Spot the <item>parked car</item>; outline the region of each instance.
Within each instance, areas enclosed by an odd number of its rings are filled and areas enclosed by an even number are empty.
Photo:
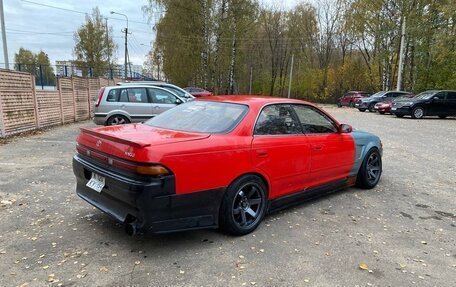
[[[115,125],[146,121],[151,118],[186,101],[167,89],[154,86],[134,85],[127,86],[116,86],[104,87],[100,89],[98,98],[94,110],[94,122],[99,125]]]
[[[351,126],[339,123],[331,116],[311,103],[290,99],[252,96],[235,96],[227,97],[216,96],[184,103],[142,124],[132,124],[114,127],[82,128],[77,140],[77,153],[73,159],[73,168],[77,181],[76,193],[83,199],[126,225],[127,232],[132,235],[139,231],[161,233],[182,230],[219,227],[235,235],[251,233],[259,225],[266,213],[296,204],[301,200],[355,185],[367,189],[375,187],[382,173],[382,145],[378,136],[360,131],[353,131]]]
[[[368,110],[371,112],[375,112],[375,106],[378,102],[385,101],[394,100],[395,98],[402,97],[408,95],[412,94],[411,93],[399,91],[381,91],[371,96],[366,98],[360,99],[356,102],[355,106],[359,111],[364,112]]]
[[[337,102],[337,106],[340,107],[345,106],[354,107],[356,102],[360,99],[363,98],[370,96],[370,94],[366,92],[360,91],[348,91],[343,97],[339,98]]]
[[[391,115],[391,110],[393,102],[401,99],[405,99],[410,98],[414,96],[413,94],[406,94],[406,95],[399,97],[393,100],[388,100],[380,102],[379,101],[376,105],[375,103],[374,109],[381,114],[390,113]]]
[[[182,99],[186,101],[191,100],[193,100],[195,97],[185,90],[175,85],[161,81],[136,81],[132,82],[121,82],[116,85],[139,85],[137,84],[144,85],[148,85],[160,87],[168,90],[174,93],[180,97]]]
[[[183,88],[195,97],[212,96],[213,96],[213,93],[201,88],[191,87],[190,87]]]
[[[438,116],[441,118],[445,118],[449,116],[456,116],[456,91],[444,90],[432,90],[423,92],[412,98],[408,99],[402,99],[394,102],[392,108],[392,113],[398,117],[402,117],[408,115],[415,119],[420,119],[426,116]]]

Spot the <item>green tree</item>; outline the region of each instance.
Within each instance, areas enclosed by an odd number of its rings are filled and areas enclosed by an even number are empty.
[[[49,57],[48,56],[45,52],[41,51],[39,53],[35,55],[35,60],[36,66],[41,68],[41,70],[43,78],[43,82],[47,85],[55,85],[55,77],[53,68],[50,63]],[[40,74],[36,75],[40,77]]]
[[[89,68],[92,68],[93,76],[106,76],[108,69],[108,59],[113,63],[115,62],[113,58],[114,53],[117,47],[112,38],[112,27],[109,28],[108,39],[106,35],[107,31],[107,27],[105,26],[105,22],[97,6],[93,10],[92,15],[86,15],[86,23],[81,26],[74,35],[75,45],[74,51],[76,58],[76,64],[82,68],[83,76],[87,76],[89,73]]]
[[[15,53],[14,58],[15,66],[15,70],[21,71],[28,72],[32,74],[35,74],[36,67],[35,66],[36,62],[35,61],[35,56],[32,51],[29,50],[22,47],[21,47],[17,53]]]

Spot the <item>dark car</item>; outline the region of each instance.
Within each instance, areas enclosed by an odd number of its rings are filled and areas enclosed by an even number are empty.
[[[363,98],[371,96],[369,95],[371,94],[366,92],[360,91],[348,91],[343,97],[339,98],[337,102],[337,106],[340,107],[345,106],[354,107],[356,102],[360,99]]]
[[[396,101],[404,99],[412,98],[415,95],[411,94],[407,94],[409,95],[402,96],[397,98],[393,100],[387,100],[380,102],[379,102],[374,106],[375,110],[381,114],[390,113],[391,115],[391,110],[393,102]]]
[[[408,99],[403,99],[395,101],[393,103],[391,111],[398,117],[402,117],[408,115],[415,119],[420,119],[426,116],[438,116],[441,118],[445,118],[448,116],[456,116],[456,91],[431,90],[423,92],[412,98]]]
[[[368,110],[371,112],[375,112],[375,106],[378,102],[387,101],[391,101],[399,97],[403,97],[409,95],[411,95],[411,93],[399,91],[381,91],[371,96],[366,98],[360,99],[356,102],[355,106],[359,111],[364,112]]]

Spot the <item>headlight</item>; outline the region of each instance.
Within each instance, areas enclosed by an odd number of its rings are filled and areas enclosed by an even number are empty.
[[[413,102],[405,102],[401,104],[404,106],[409,106],[413,105]]]

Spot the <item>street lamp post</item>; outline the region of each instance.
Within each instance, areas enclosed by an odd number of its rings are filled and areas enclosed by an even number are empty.
[[[128,74],[127,70],[128,71],[127,67],[128,63],[128,26],[128,19],[127,15],[113,11],[111,11],[110,14],[115,14],[120,15],[125,17],[126,19],[127,26],[125,30],[125,54],[124,69],[125,81],[127,78]]]

